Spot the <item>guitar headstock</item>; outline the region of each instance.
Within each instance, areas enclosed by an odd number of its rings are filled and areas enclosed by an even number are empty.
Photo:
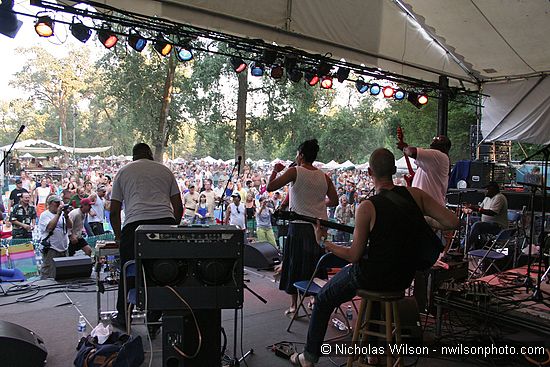
[[[397,138],[401,144],[402,142],[403,144],[403,132],[401,127],[399,125],[397,128]]]

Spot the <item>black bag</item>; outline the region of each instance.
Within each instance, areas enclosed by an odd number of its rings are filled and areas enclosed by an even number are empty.
[[[87,336],[82,338],[77,347],[77,354],[74,362],[74,366],[79,367],[138,367],[144,362],[144,353],[141,336],[136,337],[117,332],[113,332],[104,344],[98,344],[96,337]]]
[[[419,207],[413,202],[408,201],[396,193],[389,190],[384,190],[379,194],[384,197],[400,208],[404,216],[403,220],[409,221],[413,228],[417,229],[414,238],[414,243],[418,245],[415,258],[415,270],[424,271],[430,269],[438,259],[440,254],[444,247],[442,241],[427,223]]]
[[[53,235],[53,231],[52,231],[48,233],[48,236],[41,240],[40,244],[41,246],[41,251],[44,256],[46,256],[51,247],[51,242],[50,244],[49,238]]]

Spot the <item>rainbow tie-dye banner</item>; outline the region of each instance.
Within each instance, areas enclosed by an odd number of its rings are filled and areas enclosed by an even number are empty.
[[[9,257],[11,268],[17,268],[27,277],[38,275],[38,269],[36,260],[36,256],[32,242],[28,242],[23,244],[13,245],[9,247]]]

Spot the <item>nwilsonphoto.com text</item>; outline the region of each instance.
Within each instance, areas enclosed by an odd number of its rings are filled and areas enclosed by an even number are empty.
[[[405,343],[399,344],[392,344],[383,346],[371,344],[333,343],[324,343],[321,348],[321,353],[326,356],[375,355],[385,355],[388,348],[391,353],[395,355],[412,356],[445,355],[450,356],[454,355],[459,356],[480,356],[487,357],[495,355],[546,355],[546,351],[544,346],[524,346],[494,345],[476,346],[460,344],[434,347],[411,345]]]

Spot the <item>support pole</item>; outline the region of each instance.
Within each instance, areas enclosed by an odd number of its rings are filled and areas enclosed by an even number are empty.
[[[440,87],[438,105],[438,119],[437,134],[447,136],[448,128],[448,103],[449,99],[448,78],[445,76],[439,76],[439,85]]]

